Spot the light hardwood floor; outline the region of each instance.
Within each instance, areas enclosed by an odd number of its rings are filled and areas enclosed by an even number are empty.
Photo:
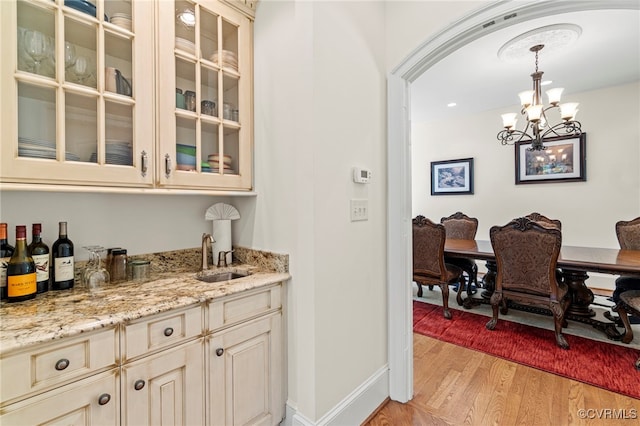
[[[389,400],[363,425],[367,426],[390,425],[394,426],[415,425],[524,425],[528,426],[549,425],[627,425],[640,424],[640,400],[631,398],[485,354],[414,333],[414,398],[405,405]],[[640,374],[631,368],[620,374]],[[582,418],[585,412],[588,418]]]

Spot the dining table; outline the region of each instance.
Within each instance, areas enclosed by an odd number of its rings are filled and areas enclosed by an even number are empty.
[[[634,250],[594,247],[568,246],[562,245],[557,264],[564,281],[568,286],[570,297],[570,304],[567,310],[567,318],[592,325],[595,328],[602,331],[612,340],[622,340],[624,335],[617,330],[618,320],[611,318],[596,318],[596,313],[591,306],[594,301],[594,292],[585,285],[590,273],[602,273],[614,275],[636,276],[640,277],[640,250]],[[448,257],[462,257],[485,261],[487,270],[482,280],[483,288],[480,298],[472,299],[468,295],[464,302],[464,307],[470,307],[474,301],[487,304],[495,288],[495,280],[497,269],[493,248],[489,240],[473,240],[451,239],[447,238],[445,242],[444,254]]]

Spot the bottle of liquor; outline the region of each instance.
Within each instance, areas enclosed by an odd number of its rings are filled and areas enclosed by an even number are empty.
[[[5,300],[7,297],[7,266],[10,259],[14,251],[14,247],[8,244],[7,237],[7,223],[0,223],[0,299]]]
[[[16,227],[16,244],[14,252],[7,266],[7,284],[8,302],[18,302],[34,298],[37,292],[35,263],[28,253],[26,238],[26,226],[20,225]]]
[[[34,223],[32,226],[32,242],[29,244],[28,249],[29,255],[32,257],[36,267],[37,285],[37,293],[43,293],[49,291],[50,273],[49,269],[50,261],[50,254],[49,247],[42,241],[41,234],[41,230],[42,228],[40,223]]]
[[[72,241],[67,238],[67,222],[59,222],[59,236],[52,246],[52,257],[53,261],[52,278],[52,290],[58,290],[71,289],[74,285],[74,279],[75,275],[74,266],[74,247]]]

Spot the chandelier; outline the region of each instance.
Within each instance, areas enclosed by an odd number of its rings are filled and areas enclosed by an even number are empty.
[[[563,88],[556,88],[546,91],[549,105],[545,106],[542,102],[541,83],[543,72],[538,70],[538,54],[544,48],[544,44],[536,44],[529,49],[535,56],[535,71],[531,76],[533,80],[533,90],[518,93],[522,107],[520,112],[526,120],[523,130],[516,130],[517,113],[510,113],[502,115],[504,129],[497,134],[497,139],[504,145],[511,145],[522,141],[527,142],[532,141],[529,151],[540,151],[546,149],[542,141],[547,137],[566,136],[581,136],[581,123],[575,120],[578,103],[569,103],[559,104]],[[561,121],[556,124],[551,124],[546,114],[553,109],[559,109]]]

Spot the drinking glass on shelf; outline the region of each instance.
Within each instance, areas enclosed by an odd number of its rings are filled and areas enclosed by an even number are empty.
[[[73,69],[75,75],[79,84],[84,84],[86,80],[90,75],[89,69],[88,62],[87,58],[83,56],[77,56]]]
[[[38,31],[32,30],[25,30],[24,35],[23,45],[25,52],[34,60],[34,70],[36,74],[40,74],[40,66],[43,60],[50,54],[51,46],[50,39],[44,34]]]
[[[72,43],[68,42],[65,42],[65,57],[64,55],[65,63],[65,68],[68,69],[75,65],[77,57],[76,56],[76,51],[75,47]]]

